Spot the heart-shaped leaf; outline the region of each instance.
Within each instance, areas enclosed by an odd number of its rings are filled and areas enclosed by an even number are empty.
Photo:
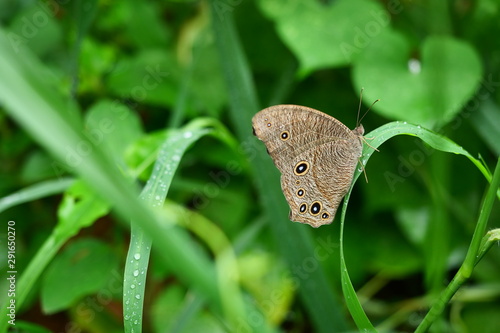
[[[371,42],[356,60],[353,71],[353,79],[355,86],[359,89],[364,86],[366,100],[371,101],[378,98],[382,101],[375,106],[375,111],[390,119],[405,120],[417,123],[429,127],[440,126],[452,120],[474,93],[481,79],[482,69],[479,57],[473,48],[466,43],[448,36],[431,36],[424,40],[419,50],[413,50],[405,37],[397,32],[386,31]]]
[[[390,15],[378,2],[363,0],[339,0],[331,5],[324,5],[318,1],[288,0],[260,0],[260,7],[267,16],[276,22],[278,32],[284,42],[292,51],[298,57],[302,74],[321,68],[347,65],[367,45],[387,27],[390,21]]]

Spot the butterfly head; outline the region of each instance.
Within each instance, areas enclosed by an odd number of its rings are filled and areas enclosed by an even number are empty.
[[[364,132],[364,128],[362,124],[358,124],[360,125],[356,127],[353,131],[354,134],[358,136],[363,136]]]

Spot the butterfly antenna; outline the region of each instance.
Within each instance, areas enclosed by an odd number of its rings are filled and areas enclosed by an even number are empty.
[[[360,111],[362,103],[362,96],[364,88],[362,87],[360,91],[360,99],[358,108],[357,119],[356,126],[359,126],[360,122],[360,117],[359,119],[360,113]]]
[[[370,111],[374,104],[380,101],[380,99],[376,99],[378,100],[375,100],[363,115],[359,120],[358,124],[359,124],[369,111]],[[359,112],[358,110],[358,114],[359,116]]]

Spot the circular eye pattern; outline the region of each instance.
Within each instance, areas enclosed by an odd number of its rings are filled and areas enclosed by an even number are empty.
[[[296,194],[297,194],[298,197],[303,197],[305,194],[305,190],[301,188],[299,189],[298,189]]]
[[[290,136],[288,131],[283,131],[280,136],[280,137],[282,141],[287,141],[285,140],[289,139]]]
[[[327,212],[323,212],[321,216],[321,218],[325,220],[329,218],[330,216],[331,215]]]
[[[295,184],[296,182],[296,185],[300,185],[300,180],[296,180]]]
[[[300,205],[299,210],[300,213],[305,213],[307,210],[307,204],[304,203]]]
[[[267,123],[267,127],[271,127],[273,125],[271,123]]]
[[[301,161],[297,163],[294,168],[294,173],[301,176],[306,174],[309,170],[309,163],[305,161]]]
[[[312,203],[310,207],[310,214],[314,216],[318,215],[320,213],[322,206],[320,202],[318,201],[316,201]]]

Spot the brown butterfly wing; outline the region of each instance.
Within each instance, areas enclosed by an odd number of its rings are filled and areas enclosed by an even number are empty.
[[[279,105],[263,109],[252,118],[254,134],[265,143],[268,152],[281,173],[281,180],[282,190],[291,209],[290,220],[309,224],[315,227],[332,222],[341,201],[349,189],[356,166],[362,150],[362,142],[360,138],[362,134],[362,127],[358,128],[353,131],[334,118],[319,111],[307,107],[292,105]]]

